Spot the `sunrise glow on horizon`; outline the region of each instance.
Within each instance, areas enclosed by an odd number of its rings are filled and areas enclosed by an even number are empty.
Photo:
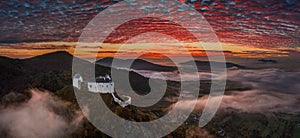
[[[184,43],[181,48],[186,48],[188,51],[181,50],[177,44],[163,43],[149,43],[127,44],[119,44],[107,43],[103,44],[99,43],[84,43],[80,44],[77,42],[36,42],[32,43],[26,43],[6,44],[1,46],[0,48],[2,52],[0,56],[5,56],[13,58],[27,58],[57,51],[66,51],[73,55],[74,50],[77,45],[84,46],[84,51],[76,51],[79,53],[76,55],[81,55],[80,58],[93,58],[97,53],[97,58],[110,57],[114,57],[116,53],[123,57],[130,57],[140,53],[146,50],[148,52],[144,52],[144,56],[148,58],[161,58],[160,54],[165,54],[169,56],[175,56],[181,57],[189,55],[203,57],[201,56],[206,56],[206,53],[210,53],[213,55],[217,55],[221,53],[225,55],[230,55],[239,57],[250,58],[276,57],[288,56],[288,50],[292,50],[299,51],[299,48],[292,49],[282,48],[269,49],[253,47],[254,46],[246,46],[222,43],[221,44],[223,50],[221,51],[209,48],[205,49],[201,46],[201,43]],[[123,46],[123,50],[119,50],[121,46]],[[252,55],[251,52],[255,52]]]

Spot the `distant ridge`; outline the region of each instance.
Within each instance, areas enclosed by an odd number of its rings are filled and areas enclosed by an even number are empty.
[[[198,71],[210,71],[211,69],[210,64],[213,63],[218,67],[220,65],[224,64],[224,63],[212,61],[202,61],[196,60],[198,61],[189,61],[181,63],[181,65],[191,65],[196,64],[196,65],[198,69]],[[234,63],[228,62],[225,63],[226,67],[226,68],[230,68],[235,67],[241,69],[247,69],[247,67],[239,65]]]
[[[104,66],[111,67],[112,65],[113,60],[115,65],[114,69],[115,68],[123,68],[129,66],[127,65],[133,61],[132,65],[130,67],[131,69],[140,70],[162,71],[168,72],[169,71],[173,71],[177,70],[177,67],[173,66],[165,66],[156,64],[146,61],[142,59],[126,59],[126,60],[115,58],[110,57],[106,57],[96,61],[96,64]],[[193,65],[191,64],[196,64],[198,71],[208,71],[208,73],[211,69],[210,65],[213,63],[217,66],[224,64],[220,62],[210,61],[203,61],[197,60],[195,61],[189,61],[181,63],[179,64],[186,66]],[[249,68],[241,65],[229,62],[226,62],[225,64],[227,68],[231,68],[235,67],[241,69],[247,69]]]
[[[106,57],[96,61],[96,64],[104,66],[111,67],[112,65],[113,60],[115,65],[114,68],[123,68],[128,67],[129,63],[132,63],[130,67],[130,69],[141,70],[161,71],[166,72],[173,71],[177,70],[177,67],[173,66],[167,66],[155,64],[142,59],[126,59],[126,60],[115,58],[110,57]]]

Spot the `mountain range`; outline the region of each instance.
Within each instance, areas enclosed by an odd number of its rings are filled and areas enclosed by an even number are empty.
[[[126,60],[116,58],[108,57],[97,60],[95,63],[97,63],[96,64],[108,67],[116,68],[120,68],[124,69],[124,68],[128,69],[141,70],[147,70],[165,72],[170,72],[178,70],[179,69],[175,66],[168,66],[156,64],[150,62],[142,59],[124,59]],[[196,60],[198,61],[189,61],[181,63],[179,64],[182,66],[190,66],[194,64],[196,65],[199,72],[202,71],[208,72],[210,71],[211,63],[213,63],[217,67],[223,64],[221,62],[207,61],[202,61]],[[235,67],[241,69],[247,69],[247,67],[239,65],[234,63],[228,62],[225,63],[225,64],[227,68],[230,68]],[[132,63],[131,65],[129,64]]]
[[[139,70],[145,70],[160,71],[164,72],[173,71],[177,70],[177,67],[173,66],[165,66],[152,63],[142,59],[126,59],[126,60],[109,57],[107,57],[96,61],[96,64],[109,67],[112,67],[113,64],[113,68],[128,68],[128,65],[130,65],[130,69]],[[132,63],[131,65],[129,64]]]
[[[96,74],[94,75],[103,75],[110,72],[110,68],[105,66],[97,65],[92,64],[91,62],[74,57],[70,53],[63,51],[59,51],[25,59],[14,59],[6,57],[0,57],[0,69],[1,73],[0,80],[0,95],[4,95],[12,91],[17,92],[22,92],[27,89],[32,88],[37,88],[44,89],[55,92],[62,89],[66,86],[72,85],[72,66],[82,66],[84,70],[89,69],[93,69],[95,66]],[[130,71],[130,76],[133,76],[134,80],[138,80],[141,82],[147,81],[147,79],[140,75],[134,72]],[[142,85],[134,85],[139,87],[135,89],[144,89]],[[76,64],[72,64],[76,60]]]
[[[97,73],[94,75],[103,75],[107,73],[109,74],[112,68],[120,73],[127,71],[121,68],[128,66],[128,64],[132,62],[131,69],[138,70],[146,70],[167,72],[171,72],[177,70],[177,67],[173,66],[166,66],[152,63],[145,60],[139,59],[134,60],[132,59],[125,59],[127,60],[112,58],[110,57],[101,59],[95,62],[95,66],[94,64],[88,61],[74,57],[70,53],[63,51],[54,52],[25,59],[14,59],[6,57],[0,57],[0,71],[3,73],[0,77],[0,95],[8,93],[12,91],[22,91],[29,88],[40,88],[52,91],[56,91],[62,89],[67,85],[72,85],[72,66],[81,66],[82,69],[93,69],[94,66]],[[133,71],[129,71],[130,77],[130,82],[134,89],[142,93],[149,91],[150,89],[148,85],[148,78],[145,77]],[[210,71],[210,62],[206,61],[195,61],[199,71]],[[226,63],[227,67],[245,68],[246,67],[231,63]],[[117,66],[111,68],[112,61],[116,62]],[[187,62],[181,64],[183,65],[191,65],[192,61]],[[72,64],[75,60],[77,64]]]

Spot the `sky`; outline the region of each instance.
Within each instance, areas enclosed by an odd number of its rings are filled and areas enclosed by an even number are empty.
[[[141,44],[127,44],[127,48],[118,52],[124,56],[139,53],[150,47],[154,48],[147,49],[150,53],[144,56],[152,58],[158,58],[162,57],[158,53],[165,51],[172,56],[184,56],[190,53],[194,56],[206,56],[205,52],[217,54],[221,52],[229,56],[248,58],[282,57],[289,56],[296,53],[299,55],[300,35],[299,29],[300,23],[300,3],[295,0],[243,0],[239,1],[235,0],[180,0],[196,10],[204,16],[215,32],[223,48],[223,52],[212,49],[208,51],[204,51],[190,34],[186,33],[185,29],[171,22],[152,18],[144,18],[130,21],[121,25],[105,40],[104,44],[94,43],[86,44],[86,51],[82,52],[82,56],[88,58],[89,54],[93,54],[98,51],[93,47],[101,45],[101,54],[97,54],[100,57],[113,56],[120,47],[123,42],[139,34],[152,31],[169,35],[181,41],[184,41],[184,46],[188,49],[188,53],[181,51],[171,43],[163,44],[155,42],[156,38],[153,38],[153,43]],[[64,50],[72,53],[85,26],[100,12],[120,1],[116,0],[98,0],[94,1],[84,0],[56,0],[58,1],[46,0],[23,1],[15,0],[4,0],[0,2],[0,16],[2,20],[0,24],[0,56],[6,56],[16,58],[25,58],[51,52]],[[119,7],[121,12],[123,7]]]

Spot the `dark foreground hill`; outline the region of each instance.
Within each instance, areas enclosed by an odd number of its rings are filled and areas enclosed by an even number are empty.
[[[73,66],[81,66],[83,70],[92,69],[94,68],[94,65],[88,61],[83,60],[72,56],[72,55],[67,52],[63,51],[59,51],[25,59],[13,59],[5,57],[0,57],[0,69],[1,73],[0,78],[0,95],[4,95],[12,91],[17,92],[22,92],[27,89],[32,88],[36,88],[49,90],[54,92],[64,88],[64,87],[72,84],[72,67],[73,60],[78,61]],[[147,79],[140,75],[134,72],[130,72],[132,83],[139,81],[140,85],[134,85],[136,90],[143,91],[149,91],[149,88],[140,84],[147,81]],[[96,71],[96,75],[103,75],[110,72],[110,69],[111,68],[99,65],[95,66]]]
[[[43,90],[47,90],[64,101],[71,103],[70,105],[66,104],[68,108],[60,109],[57,107],[52,110],[62,117],[71,120],[74,113],[79,110],[72,85],[72,67],[83,67],[83,69],[93,69],[95,66],[95,75],[103,75],[110,72],[111,68],[93,64],[87,61],[79,59],[64,51],[55,52],[26,59],[13,59],[5,57],[0,57],[0,69],[1,73],[0,78],[0,110],[15,104],[16,108],[20,104],[25,102],[30,99],[31,95],[29,91],[31,88]],[[103,94],[102,97],[113,112],[127,119],[139,121],[146,121],[157,118],[157,115],[148,112],[144,112],[131,106],[127,108],[123,109],[114,102],[111,95]],[[130,83],[135,91],[139,94],[145,94],[149,92],[148,79],[134,72],[129,72],[130,79]],[[69,136],[76,137],[108,137],[102,133],[86,120],[85,120],[82,126],[82,128]],[[8,131],[0,129],[0,132],[5,138],[10,136]],[[117,73],[126,73],[125,70],[121,70],[115,69]],[[77,61],[75,65],[73,63],[73,59]],[[158,110],[156,114],[162,114]]]
[[[56,52],[34,57],[27,59],[19,59],[1,58],[0,64],[1,72],[4,74],[0,76],[1,95],[8,93],[12,91],[16,92],[20,92],[25,90],[29,88],[34,88],[36,87],[49,90],[57,90],[63,88],[67,84],[71,84],[71,79],[72,59],[73,57],[69,53],[60,51],[61,52]]]

